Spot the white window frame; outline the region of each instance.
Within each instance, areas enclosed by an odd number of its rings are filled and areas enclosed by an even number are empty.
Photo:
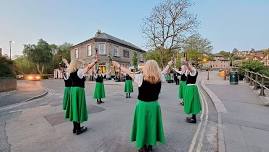
[[[142,53],[139,55],[140,61],[144,61],[144,57]]]
[[[90,56],[92,55],[92,45],[90,44],[88,45],[87,46],[87,55]]]
[[[123,57],[128,58],[130,58],[130,51],[128,50],[123,50]],[[125,52],[128,52],[128,56],[125,56]]]
[[[113,53],[112,55],[115,57],[119,57],[119,47],[117,46],[113,46],[112,54]]]
[[[78,59],[79,57],[79,49],[77,47],[75,50],[75,58]]]
[[[104,55],[106,54],[106,43],[98,43],[98,45],[97,46],[99,47],[97,47],[99,52],[99,54]],[[101,50],[101,45],[103,45],[103,50]]]

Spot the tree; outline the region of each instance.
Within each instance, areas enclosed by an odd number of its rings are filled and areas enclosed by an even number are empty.
[[[16,75],[14,66],[14,62],[13,61],[8,59],[7,57],[1,56],[0,57],[0,77],[15,77]]]
[[[70,63],[70,51],[72,46],[73,45],[69,43],[65,43],[63,44],[58,46],[54,44],[51,45],[52,50],[54,50],[53,61],[53,66],[54,70],[56,68],[58,68],[59,64],[62,60],[62,58],[64,58],[68,60]]]
[[[135,51],[133,54],[132,60],[132,64],[137,70],[138,66],[138,62],[137,53]]]
[[[142,26],[142,31],[143,35],[147,38],[148,42],[148,46],[154,51],[150,52],[149,56],[159,58],[159,62],[161,67],[163,67],[167,58],[171,58],[171,52],[179,51],[182,46],[185,36],[196,29],[198,23],[196,15],[189,13],[189,8],[192,4],[187,0],[165,0],[155,7],[153,9],[149,17],[146,17]]]
[[[28,59],[25,55],[23,55],[18,57],[14,60],[16,68],[16,72],[19,74],[23,74],[36,73],[36,69],[34,64],[30,61]]]
[[[230,56],[230,52],[222,51],[221,50],[218,54],[222,55],[225,59],[228,59]]]
[[[204,38],[202,38],[200,34],[194,34],[190,36],[184,41],[184,45],[183,47],[185,51],[196,51],[200,53],[210,53],[212,51],[213,47],[211,44],[211,43],[208,39]]]
[[[24,55],[26,55],[29,60],[36,65],[37,70],[41,75],[43,74],[45,69],[49,68],[51,64],[53,55],[52,52],[52,50],[50,46],[47,42],[42,39],[40,39],[37,44],[37,45],[30,44],[24,45],[24,49],[23,51]]]
[[[234,48],[232,52],[233,54],[234,52],[234,54],[239,52],[240,51],[236,48]]]
[[[154,49],[156,50],[151,50],[146,53],[145,58],[147,60],[151,60],[149,59],[153,60],[157,61],[157,62],[162,69],[166,64],[167,63],[171,60],[176,52],[171,50],[167,50],[161,49],[162,50],[158,49]]]

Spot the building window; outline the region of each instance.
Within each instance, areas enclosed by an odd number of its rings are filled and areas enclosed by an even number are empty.
[[[140,54],[140,61],[144,61],[143,58],[143,54]]]
[[[90,56],[92,55],[92,49],[91,45],[87,45],[87,55]]]
[[[114,57],[118,57],[119,55],[118,47],[117,46],[113,46],[112,50],[112,54]]]
[[[98,46],[97,49],[98,47],[99,54],[104,54],[102,55],[106,54],[105,45],[105,43],[100,43],[96,46]]]
[[[77,49],[79,48],[75,49],[75,58],[78,59],[79,57],[79,49]]]
[[[127,58],[129,58],[129,51],[127,50],[123,50],[123,56]]]

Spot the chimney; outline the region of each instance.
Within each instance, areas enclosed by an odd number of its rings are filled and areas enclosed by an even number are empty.
[[[98,30],[95,35],[96,36],[97,36],[102,33],[101,30]]]

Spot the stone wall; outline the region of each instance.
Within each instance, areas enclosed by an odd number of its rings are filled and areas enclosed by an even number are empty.
[[[0,78],[0,92],[2,92],[16,90],[17,86],[17,80],[13,78]]]

